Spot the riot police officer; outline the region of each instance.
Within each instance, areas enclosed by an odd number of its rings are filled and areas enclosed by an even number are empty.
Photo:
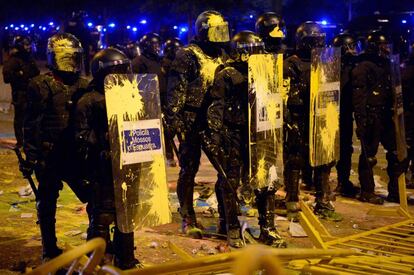
[[[334,164],[328,164],[311,168],[309,161],[309,126],[310,104],[310,86],[311,52],[313,48],[321,47],[325,47],[325,34],[320,26],[314,22],[309,21],[300,25],[296,32],[296,50],[295,54],[286,59],[284,63],[284,78],[287,78],[290,85],[288,92],[285,134],[285,169],[286,203],[288,218],[296,220],[298,211],[297,204],[299,197],[299,181],[302,172],[302,177],[305,181],[309,181],[314,184],[316,191],[316,204],[314,212],[324,218],[336,221],[341,220],[340,215],[336,213],[331,203],[332,195],[328,181],[331,168]]]
[[[16,142],[16,147],[21,147],[23,144],[23,124],[25,109],[27,101],[26,97],[28,84],[31,79],[39,74],[40,72],[31,54],[31,42],[28,36],[18,35],[13,39],[13,48],[15,49],[12,53],[10,57],[5,63],[3,69],[3,74],[4,82],[11,84],[12,94],[12,103],[14,107],[14,128],[17,144]]]
[[[383,204],[383,199],[374,194],[375,185],[373,175],[373,168],[377,162],[376,155],[380,141],[387,152],[386,157],[388,163],[387,172],[389,177],[388,190],[389,192],[387,200],[392,201],[399,201],[398,186],[398,177],[402,171],[402,166],[397,157],[396,146],[396,133],[392,118],[393,114],[393,95],[391,79],[390,52],[389,40],[383,32],[379,31],[372,31],[367,38],[367,47],[365,53],[361,54],[357,65],[352,72],[353,98],[353,104],[355,115],[356,127],[356,133],[361,143],[361,153],[359,157],[358,173],[361,186],[361,193],[358,200],[375,204]]]
[[[93,78],[88,88],[88,92],[79,100],[75,114],[75,134],[78,145],[78,150],[88,171],[86,178],[92,185],[93,191],[87,205],[87,210],[89,218],[89,227],[87,233],[87,240],[97,237],[103,237],[107,242],[107,252],[115,255],[114,264],[121,269],[129,269],[137,266],[139,262],[134,255],[134,232],[128,233],[121,232],[115,224],[112,244],[110,241],[110,226],[116,219],[114,196],[114,190],[110,152],[110,147],[108,139],[108,129],[106,108],[104,90],[104,78],[109,74],[125,74],[131,72],[131,65],[130,61],[125,54],[118,50],[113,48],[108,48],[97,53],[91,61],[91,70]]]
[[[72,111],[73,104],[87,88],[87,80],[80,77],[83,50],[81,44],[77,38],[70,34],[60,33],[49,38],[47,48],[48,66],[51,72],[37,76],[30,81],[27,95],[28,105],[24,123],[24,150],[27,159],[21,168],[24,174],[30,175],[34,171],[39,184],[36,201],[43,248],[43,259],[47,260],[58,256],[62,251],[56,246],[55,220],[57,199],[62,188],[62,180],[68,181],[66,177],[72,172],[66,171],[67,167],[72,167],[65,162],[68,155],[66,149],[68,148],[67,139],[70,134],[68,130],[70,115]]]
[[[340,158],[336,166],[338,177],[338,184],[336,191],[343,196],[350,197],[355,197],[358,192],[349,178],[350,176],[352,157],[353,149],[352,145],[353,127],[352,92],[351,71],[355,66],[357,55],[357,42],[353,35],[346,33],[341,33],[334,38],[333,42],[333,46],[341,48],[341,78],[340,85],[341,85],[340,96]]]
[[[285,23],[281,16],[273,12],[267,12],[259,16],[255,24],[255,29],[257,33],[263,40],[265,44],[265,48],[267,52],[272,53],[284,53],[286,49],[286,45],[282,43],[286,35],[286,28]]]
[[[167,107],[167,122],[172,133],[176,132],[180,141],[179,156],[180,171],[177,186],[177,193],[180,204],[180,211],[183,221],[182,226],[183,232],[190,233],[197,231],[197,226],[193,203],[194,179],[199,167],[201,152],[201,143],[200,132],[206,125],[205,113],[207,105],[205,96],[213,83],[216,72],[224,60],[225,54],[222,48],[224,43],[229,42],[229,35],[228,24],[220,13],[215,11],[205,11],[198,16],[195,24],[196,40],[178,51],[172,64],[168,80]]]
[[[222,160],[222,165],[228,179],[220,175],[217,183],[218,194],[222,202],[225,214],[225,219],[221,219],[220,229],[227,234],[229,244],[234,247],[242,247],[242,242],[240,236],[240,225],[237,217],[238,209],[235,191],[240,184],[241,176],[241,169],[249,166],[249,151],[248,103],[249,99],[248,92],[248,67],[247,60],[250,55],[264,53],[264,44],[259,36],[250,31],[241,31],[233,37],[231,43],[231,61],[217,74],[211,94],[212,102],[208,109],[207,117],[210,141],[211,146],[217,148],[212,150],[225,156]],[[257,207],[259,214],[260,235],[259,240],[264,243],[276,247],[281,247],[287,245],[277,232],[274,222],[274,210],[275,206],[274,199],[276,191],[266,187],[255,190]]]
[[[163,57],[161,63],[161,70],[163,74],[165,79],[168,79],[172,63],[175,58],[177,52],[183,45],[180,39],[176,37],[165,40],[163,46]],[[171,144],[176,133],[169,133],[166,131],[164,132],[165,140],[165,145],[166,151],[167,163],[170,167],[174,167],[177,165],[174,159],[174,155],[173,144]],[[161,107],[163,112],[165,112],[167,103],[167,97],[166,92],[161,94]]]
[[[405,129],[408,151],[408,160],[410,163],[409,169],[411,174],[411,178],[407,183],[407,188],[414,188],[414,43],[411,47],[411,52],[408,58],[402,65],[401,75],[402,85],[403,98],[404,102],[404,115]]]

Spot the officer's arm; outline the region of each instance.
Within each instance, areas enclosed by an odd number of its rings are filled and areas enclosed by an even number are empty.
[[[41,91],[40,82],[38,79],[34,79],[29,82],[27,97],[28,104],[24,120],[24,151],[28,160],[33,161],[39,160],[42,151],[41,144],[41,125],[44,114],[44,109],[46,104],[44,96]]]
[[[11,83],[15,82],[21,78],[23,74],[23,72],[20,68],[19,64],[18,64],[17,60],[13,59],[9,59],[8,61],[4,63],[3,70],[3,74],[4,82],[7,83]]]
[[[215,80],[212,88],[210,91],[212,102],[208,108],[207,113],[207,117],[208,127],[212,137],[214,140],[214,137],[219,137],[222,130],[223,124],[223,116],[225,107],[225,101],[226,89],[228,86],[228,80],[225,73],[223,71],[218,74]]]
[[[167,122],[171,125],[176,125],[180,119],[179,114],[184,107],[186,100],[188,89],[189,82],[191,79],[191,72],[196,72],[197,68],[194,60],[190,54],[184,49],[180,49],[177,53],[175,59],[172,64],[168,80],[167,89],[167,109],[166,107]]]
[[[352,99],[357,127],[365,127],[366,119],[367,115],[366,108],[368,97],[368,89],[369,81],[368,77],[369,71],[365,66],[361,65],[357,65],[352,71],[352,84],[353,90]]]
[[[90,95],[87,94],[80,99],[74,111],[74,126],[75,140],[77,145],[78,153],[82,159],[86,159],[91,146],[96,140],[96,138],[92,129],[93,117],[93,113],[91,99]]]
[[[142,62],[142,58],[139,56],[138,56],[134,58],[132,62],[132,69],[133,73],[142,74],[148,73],[148,70],[144,63]]]

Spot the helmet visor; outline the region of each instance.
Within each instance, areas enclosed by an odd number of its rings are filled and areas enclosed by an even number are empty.
[[[49,58],[49,62],[51,66],[55,69],[59,71],[68,72],[80,72],[82,68],[83,54],[82,56],[83,51],[82,48],[57,47],[52,50],[54,51],[49,52],[50,57]]]
[[[217,25],[209,26],[208,31],[208,41],[213,42],[228,42],[230,41],[230,37],[229,32],[228,22],[222,22],[221,24]]]

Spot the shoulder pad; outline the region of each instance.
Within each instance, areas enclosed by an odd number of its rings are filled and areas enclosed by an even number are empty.
[[[244,80],[245,82],[245,77],[237,70],[234,68],[230,66],[228,66],[226,67],[219,72],[225,75],[223,76],[226,77],[230,78],[233,84],[236,85],[242,83]]]

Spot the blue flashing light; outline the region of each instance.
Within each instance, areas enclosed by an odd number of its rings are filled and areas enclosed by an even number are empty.
[[[46,27],[43,27],[42,30],[45,31],[46,31]]]
[[[179,29],[178,28],[178,26],[174,25],[173,28],[175,30]]]
[[[328,24],[327,20],[322,20],[321,23],[322,25],[326,26]]]
[[[135,32],[137,31],[137,27],[133,27],[132,29],[134,33]]]
[[[41,24],[38,28],[38,29],[42,29],[42,28]]]
[[[183,27],[179,30],[182,32],[186,32],[189,30],[185,27]]]
[[[147,24],[147,20],[145,19],[144,19],[140,21],[140,24]]]
[[[9,27],[7,26],[3,29],[8,30]]]
[[[16,27],[13,29],[18,30],[19,30],[19,27]]]
[[[407,22],[407,20],[402,20],[402,22],[401,20],[402,24],[406,24]]]
[[[32,28],[36,25],[33,24],[31,24],[30,27]]]
[[[105,28],[103,28],[103,32],[106,32],[108,30]]]
[[[132,28],[131,27],[130,25],[126,25],[128,26],[126,27],[128,30]]]
[[[49,26],[53,26],[54,24],[54,22],[52,20],[50,23],[49,21]]]
[[[57,25],[56,30],[59,30],[60,28],[60,26],[58,26]]]
[[[24,29],[25,31],[29,31],[27,30],[30,28],[26,27]]]
[[[251,14],[249,16],[250,19],[253,19],[254,16]]]
[[[115,27],[115,23],[112,23],[108,24],[109,27],[114,28]]]
[[[92,27],[93,25],[93,23],[92,22],[88,22],[87,25],[88,27]]]
[[[24,28],[25,26],[26,25],[22,24],[21,23],[20,28]]]
[[[10,24],[10,28],[14,28],[14,24]]]

